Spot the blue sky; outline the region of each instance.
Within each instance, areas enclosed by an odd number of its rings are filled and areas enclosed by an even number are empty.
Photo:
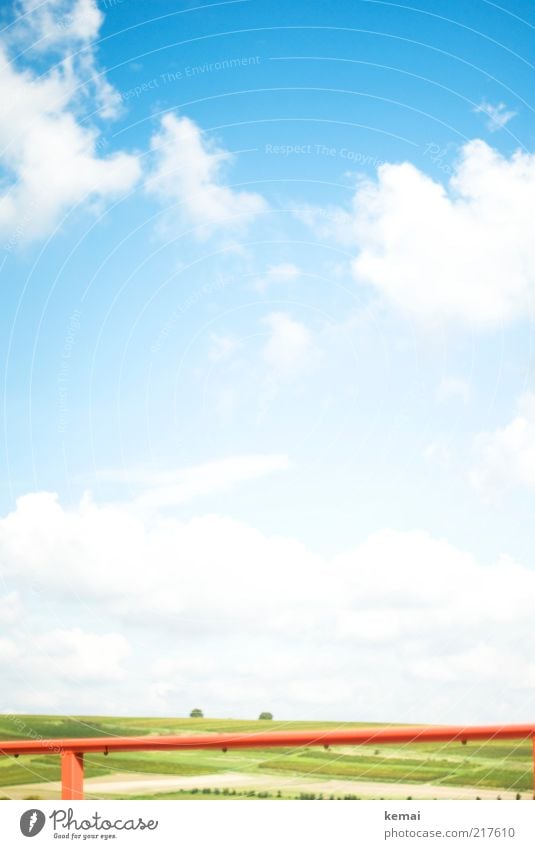
[[[10,685],[4,711],[184,713],[199,701],[211,715],[250,715],[272,708],[278,717],[417,721],[525,720],[533,713],[534,655],[530,619],[535,593],[532,519],[535,482],[535,389],[532,363],[534,290],[533,10],[529,2],[428,2],[413,6],[367,0],[283,4],[253,0],[216,4],[21,0],[3,8],[0,36],[4,114],[0,121],[0,350],[3,424],[0,469],[0,663]]]

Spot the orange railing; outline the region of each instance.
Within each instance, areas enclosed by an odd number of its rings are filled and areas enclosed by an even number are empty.
[[[197,734],[173,736],[68,738],[9,741],[0,741],[0,755],[9,756],[44,754],[61,756],[62,799],[83,799],[84,753],[95,753],[205,749],[218,749],[223,750],[243,748],[294,747],[352,745],[406,744],[500,740],[533,740],[534,776],[534,799],[535,795],[535,725],[466,727],[460,726],[418,726],[398,727],[394,726],[347,728],[331,730],[281,731],[251,733]]]

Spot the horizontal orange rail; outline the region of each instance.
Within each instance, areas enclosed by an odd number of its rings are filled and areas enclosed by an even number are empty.
[[[346,728],[333,730],[276,731],[272,732],[199,734],[171,736],[112,737],[40,739],[9,741],[0,741],[0,755],[9,756],[44,754],[60,754],[62,763],[62,799],[83,799],[83,753],[96,753],[206,749],[217,749],[221,750],[251,748],[355,745],[406,744],[495,740],[533,740],[534,776],[535,783],[535,725],[511,725],[507,726],[427,726]]]

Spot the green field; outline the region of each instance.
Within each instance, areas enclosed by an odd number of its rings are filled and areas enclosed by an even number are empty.
[[[460,743],[393,746],[334,747],[328,750],[309,748],[294,750],[271,749],[258,750],[125,753],[109,755],[85,755],[86,794],[92,798],[182,798],[227,800],[265,798],[301,799],[418,798],[421,785],[436,787],[436,798],[446,798],[458,788],[473,788],[468,798],[526,797],[532,789],[532,748],[529,742]],[[0,716],[0,740],[40,738],[192,733],[197,732],[247,732],[260,730],[355,727],[356,723],[292,722],[192,719],[25,716]],[[38,798],[53,798],[46,783],[60,780],[59,759],[55,756],[26,756],[15,759],[0,756],[0,793],[3,798]],[[92,780],[97,778],[119,781],[130,786],[119,793],[92,789]],[[165,791],[165,784],[183,784]],[[154,789],[144,786],[155,781]]]

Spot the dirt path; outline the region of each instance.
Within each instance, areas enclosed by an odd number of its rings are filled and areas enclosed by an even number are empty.
[[[224,773],[185,777],[153,774],[127,773],[87,779],[85,783],[86,798],[98,798],[104,795],[129,796],[162,793],[199,788],[250,790],[268,790],[275,793],[280,789],[284,794],[321,793],[325,796],[351,794],[366,798],[398,798],[405,799],[409,796],[415,799],[496,799],[498,795],[503,799],[515,799],[515,792],[467,787],[447,787],[438,785],[355,781],[331,779],[321,781],[299,777],[282,777],[266,774]],[[23,799],[32,796],[49,799],[59,799],[61,791],[60,782],[47,782],[0,788],[0,794],[13,799]],[[529,799],[531,794],[523,793],[522,798]]]

